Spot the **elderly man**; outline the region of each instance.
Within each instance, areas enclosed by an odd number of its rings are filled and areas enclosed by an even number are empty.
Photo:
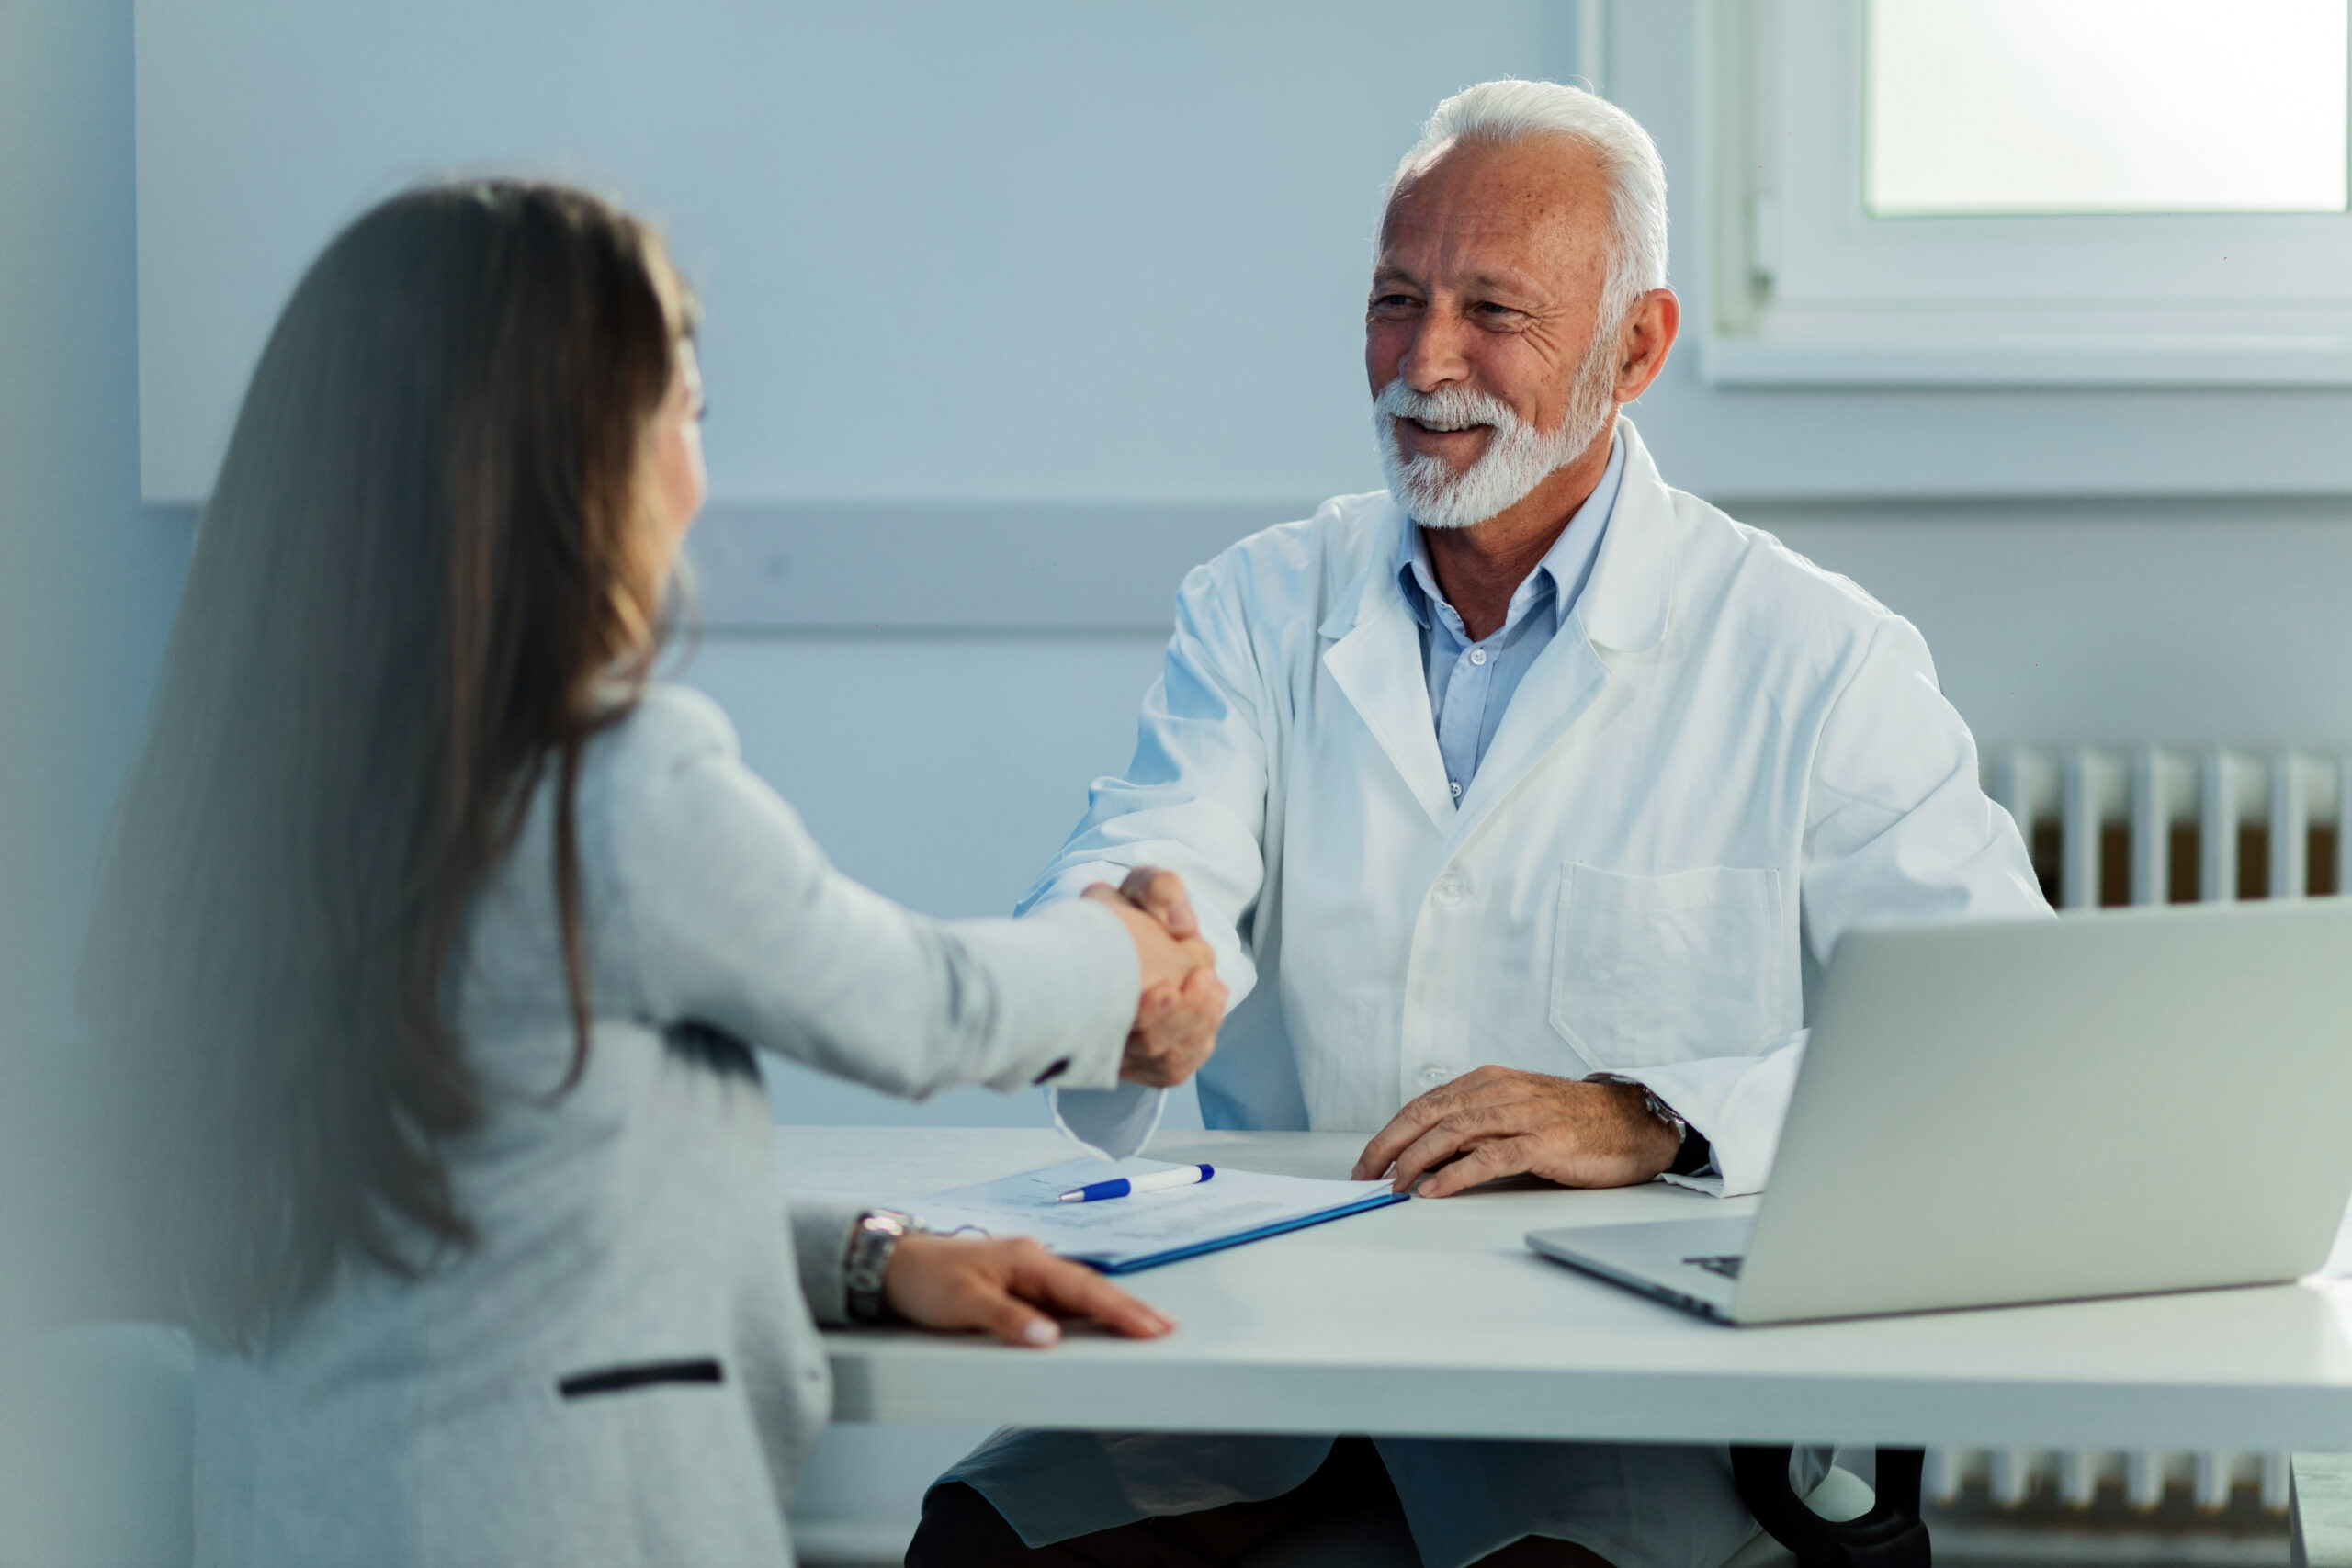
[[[1237,1004],[1198,1090],[1209,1125],[1371,1132],[1356,1171],[1435,1198],[1517,1173],[1591,1187],[1677,1176],[1743,1193],[1765,1182],[1802,1045],[1803,966],[1860,921],[2045,909],[2016,826],[1979,791],[1974,748],[1915,629],[1857,589],[1663,481],[1636,433],[1616,415],[1658,376],[1679,324],[1666,276],[1664,175],[1650,140],[1626,115],[1585,92],[1547,83],[1493,82],[1441,105],[1391,186],[1367,307],[1366,362],[1389,487],[1246,540],[1185,581],[1162,680],[1147,700],[1128,775],[1097,784],[1088,815],[1030,899],[1059,898],[1146,863],[1181,873],[1193,905],[1162,899],[1175,923],[1199,922]],[[910,1563],[1216,1563],[1353,1511],[1400,1513],[1422,1562],[1716,1568],[1752,1531],[1720,1449],[1553,1443],[1006,1432],[967,1459],[932,1491]],[[1134,1148],[1157,1119],[1158,1090],[1061,1094],[1064,1122],[1099,1147]]]

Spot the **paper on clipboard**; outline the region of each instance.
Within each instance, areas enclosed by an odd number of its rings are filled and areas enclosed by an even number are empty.
[[[947,1190],[899,1204],[933,1231],[1033,1236],[1056,1253],[1110,1273],[1126,1273],[1401,1201],[1385,1180],[1339,1181],[1261,1174],[1218,1166],[1214,1179],[1199,1184],[1102,1201],[1061,1203],[1057,1194],[1089,1183],[1175,1168],[1170,1163],[1139,1158],[1113,1161],[1097,1157],[1072,1161],[976,1185]]]

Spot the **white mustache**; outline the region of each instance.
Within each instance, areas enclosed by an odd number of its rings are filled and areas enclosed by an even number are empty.
[[[1394,419],[1409,419],[1431,430],[1455,431],[1484,426],[1508,433],[1523,423],[1513,409],[1495,396],[1468,388],[1448,388],[1430,392],[1415,391],[1399,378],[1384,386],[1374,399],[1376,410]]]

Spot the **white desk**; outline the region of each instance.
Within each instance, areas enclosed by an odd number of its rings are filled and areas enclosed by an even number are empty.
[[[1121,1282],[1178,1319],[1178,1332],[1153,1343],[1076,1332],[1046,1353],[890,1329],[829,1335],[840,1421],[1641,1439],[2163,1449],[2352,1450],[2352,1280],[1845,1323],[1736,1329],[1713,1325],[1536,1258],[1521,1245],[1526,1230],[1727,1207],[1668,1186],[1582,1193],[1534,1185],[1393,1207],[1126,1278]],[[788,1189],[904,1197],[1070,1157],[1058,1134],[1024,1130],[779,1128]],[[1342,1178],[1363,1142],[1351,1134],[1165,1134],[1148,1151],[1158,1157]]]

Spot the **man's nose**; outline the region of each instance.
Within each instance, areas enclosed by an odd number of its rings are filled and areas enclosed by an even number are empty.
[[[1423,313],[1398,367],[1397,376],[1414,391],[1427,392],[1468,379],[1469,365],[1463,336],[1465,325],[1450,312],[1432,310]]]

